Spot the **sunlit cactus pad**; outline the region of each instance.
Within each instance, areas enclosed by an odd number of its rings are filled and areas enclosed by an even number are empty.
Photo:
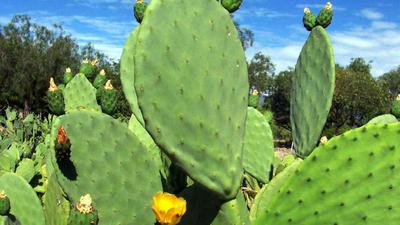
[[[225,199],[230,199],[235,197],[239,188],[242,168],[241,157],[248,97],[248,88],[247,66],[243,50],[236,29],[228,12],[214,0],[195,1],[189,0],[161,0],[151,2],[146,11],[144,19],[140,27],[135,53],[135,86],[138,99],[145,121],[146,128],[157,143],[179,167],[186,171],[191,178],[218,194]]]
[[[400,175],[399,171],[400,165],[399,161],[400,153],[400,123],[390,123],[392,124],[369,125],[347,132],[340,136],[334,138],[317,148],[299,167],[292,176],[288,178],[277,194],[273,196],[266,210],[255,225],[271,225],[294,224],[298,225],[321,224],[360,224],[379,225],[383,223],[387,225],[397,225],[400,220],[400,202],[397,198],[400,194]]]
[[[54,141],[59,127],[63,126],[71,144],[71,154],[70,161],[74,164],[66,168],[59,165],[53,151],[52,160],[59,183],[65,192],[74,204],[85,194],[90,194],[93,199],[94,207],[98,210],[100,225],[117,224],[125,225],[136,224],[150,224],[154,223],[151,207],[152,196],[157,192],[162,190],[158,166],[152,159],[152,155],[143,143],[122,123],[102,113],[83,111],[78,111],[61,117],[54,124],[52,132]]]

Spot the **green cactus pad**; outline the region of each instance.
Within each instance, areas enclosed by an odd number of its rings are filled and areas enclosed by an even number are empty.
[[[48,106],[51,112],[56,115],[60,115],[64,114],[64,109],[65,105],[64,104],[64,100],[63,93],[61,89],[58,89],[58,90],[50,92],[50,91],[47,92],[47,96]]]
[[[122,123],[109,116],[96,112],[78,111],[58,118],[54,123],[52,131],[52,141],[56,137],[58,129],[62,124],[71,143],[71,159],[63,165],[55,160],[54,141],[51,147],[52,152],[51,158],[58,181],[72,203],[76,204],[81,196],[88,194],[92,196],[95,208],[99,211],[100,225],[117,224],[125,225],[134,224],[150,224],[154,223],[151,207],[151,200],[154,194],[162,190],[158,167],[145,145],[140,142],[139,138]],[[123,216],[116,216],[117,213]]]
[[[46,225],[67,225],[69,214],[70,209],[70,205],[57,181],[57,179],[53,173],[48,180],[48,186],[46,192],[44,196],[44,210],[46,222]]]
[[[65,111],[68,113],[78,110],[83,110],[81,109],[92,111],[102,111],[96,100],[96,90],[85,76],[84,74],[77,74],[67,85],[64,91],[65,105]]]
[[[277,194],[272,197],[263,216],[253,225],[277,225],[290,223],[298,225],[321,224],[363,224],[378,225],[382,224],[393,225],[398,224],[400,217],[398,210],[400,206],[400,201],[398,201],[400,181],[399,165],[400,149],[400,123],[393,123],[389,124],[368,125],[345,133],[332,139],[315,149],[311,155],[298,167],[293,176],[289,177],[279,190]]]
[[[221,7],[215,0],[194,1],[190,0],[151,1],[146,11],[146,18],[141,24],[135,58],[135,87],[137,92],[139,105],[144,116],[146,128],[158,144],[178,167],[182,168],[194,180],[220,195],[221,198],[230,199],[235,197],[239,188],[242,174],[241,156],[248,99],[248,85],[247,66],[243,50],[234,25],[228,12]],[[163,20],[163,26],[158,25]]]
[[[217,0],[220,1],[222,6],[229,12],[232,13],[239,9],[240,5],[241,5],[243,0]]]
[[[332,45],[327,33],[321,26],[317,26],[312,31],[301,52],[295,68],[295,71],[292,83],[291,100],[291,121],[293,142],[296,152],[302,156],[308,156],[318,142],[322,130],[324,126],[331,106],[335,82],[335,63]]]
[[[79,72],[80,74],[84,74],[87,78],[87,79],[92,80],[96,75],[96,66],[91,64],[90,62],[88,63],[82,63],[80,67]]]
[[[103,112],[107,114],[112,115],[115,111],[117,106],[118,94],[116,90],[114,89],[103,89],[100,94],[99,98],[101,107]]]
[[[67,85],[73,78],[73,74],[72,73],[68,73],[66,72],[63,77],[63,84]]]
[[[19,176],[12,173],[6,173],[0,177],[0,190],[4,190],[10,201],[11,209],[9,213],[16,217],[17,220],[20,221],[21,225],[45,225],[44,216],[40,201],[31,186],[27,183],[25,179]]]
[[[389,114],[383,114],[385,115],[381,115],[374,118],[370,120],[367,124],[379,124],[384,123],[382,124],[389,123],[393,123],[398,122],[397,118],[393,115]]]
[[[244,142],[243,153],[243,164],[244,170],[256,178],[259,182],[266,183],[269,181],[269,176],[272,165],[274,161],[274,148],[272,132],[270,126],[263,115],[258,110],[248,106],[247,118],[246,123],[246,130]]]
[[[302,161],[301,159],[295,159],[292,163],[276,176],[257,193],[250,211],[250,220],[253,221],[261,215],[267,210],[268,205],[273,197],[278,194],[281,187],[286,181],[290,177],[292,176]]]
[[[257,108],[259,104],[259,99],[261,98],[257,95],[250,95],[248,101],[249,99],[249,101],[248,105],[252,107]]]
[[[35,166],[34,161],[28,158],[24,158],[19,164],[16,170],[16,174],[22,177],[29,183],[32,179],[37,173],[38,171],[35,170]]]
[[[239,192],[235,199],[223,203],[216,195],[196,185],[192,185],[184,190],[181,195],[187,202],[187,211],[183,217],[180,225],[236,225],[249,224],[249,213],[242,193]]]
[[[136,1],[135,5],[134,6],[134,15],[138,23],[141,23],[144,17],[146,9],[148,5],[146,2],[142,1]]]
[[[138,104],[136,92],[134,85],[135,76],[134,71],[134,58],[136,41],[137,35],[139,31],[139,26],[132,31],[127,40],[123,49],[120,65],[120,77],[123,91],[128,102],[130,106],[132,112],[144,127],[144,120]]]

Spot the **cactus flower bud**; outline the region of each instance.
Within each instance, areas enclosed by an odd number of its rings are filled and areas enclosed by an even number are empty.
[[[400,94],[399,94],[396,99],[398,101],[400,101]]]
[[[308,15],[309,14],[311,13],[310,9],[307,7],[305,7],[304,10],[304,14]]]
[[[4,190],[3,190],[1,191],[0,192],[0,215],[3,216],[8,214],[10,210],[10,201],[6,194]]]
[[[144,2],[144,0],[136,0],[136,3],[140,3],[139,4]]]
[[[320,142],[322,144],[324,144],[328,142],[328,138],[326,136],[322,136],[324,137],[321,137]]]
[[[72,73],[71,68],[68,67],[68,69],[67,67],[65,72],[67,73],[71,73],[71,71]]]
[[[92,213],[94,210],[92,204],[92,200],[90,194],[86,194],[86,195],[80,197],[80,201],[79,202],[76,206],[76,209],[80,212],[86,214]]]
[[[258,96],[259,92],[257,90],[253,90],[252,95],[254,96]]]
[[[180,197],[179,198],[172,194],[168,193],[163,193],[159,192],[153,197],[152,210],[155,215],[157,220],[160,225],[175,225],[179,223],[182,217],[186,211],[186,200]]]
[[[58,88],[54,81],[53,77],[51,77],[50,80],[50,85],[48,91],[53,92],[57,91],[58,89]]]
[[[61,126],[58,131],[57,138],[57,144],[67,144],[69,140],[68,141],[68,137],[63,127],[64,126]]]
[[[106,90],[113,90],[114,89],[111,83],[111,80],[108,80],[105,85],[104,88]]]
[[[102,69],[99,74],[103,76],[107,75],[106,74],[105,70],[103,69]]]
[[[98,64],[98,60],[96,59],[95,59],[91,61],[91,63],[94,67],[95,66]]]
[[[330,11],[332,10],[333,6],[330,2],[327,2],[325,6],[325,10],[326,9]]]
[[[90,61],[86,58],[83,62],[84,64],[88,64],[89,62]]]

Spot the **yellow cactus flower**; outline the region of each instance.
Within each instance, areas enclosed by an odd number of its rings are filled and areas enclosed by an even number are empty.
[[[104,88],[104,89],[108,90],[112,90],[113,88],[112,83],[111,85],[111,80],[108,80],[105,85]]]
[[[164,192],[165,193],[159,192],[153,197],[152,209],[155,215],[157,220],[160,225],[175,225],[179,223],[182,217],[186,211],[186,201],[181,196],[179,198],[172,194]]]
[[[328,142],[328,138],[326,136],[322,136],[324,137],[321,137],[320,142],[322,144],[324,144]]]
[[[90,61],[86,58],[83,62],[84,64],[88,64],[89,62]]]
[[[396,99],[398,101],[400,101],[400,94],[399,94]]]
[[[54,80],[51,76],[50,81],[50,85],[48,91],[53,92],[58,90],[58,88],[54,81]]]
[[[137,1],[135,2],[139,4],[144,2],[144,0],[135,0]]]
[[[7,195],[6,195],[4,190],[0,191],[0,199],[3,199],[7,197]]]
[[[310,9],[307,7],[305,7],[304,10],[304,14],[308,15],[309,14],[311,13]]]
[[[256,96],[260,93],[256,90],[253,90],[252,95],[254,96]]]
[[[105,70],[103,69],[102,69],[99,74],[102,76],[105,76],[106,74]]]
[[[91,63],[94,67],[95,66],[98,64],[98,60],[96,59],[95,59],[91,61]]]
[[[327,2],[325,6],[325,9],[330,10],[332,10],[333,6],[331,3],[332,2]]]
[[[72,73],[71,68],[67,67],[69,68],[66,68],[66,73],[71,73],[71,71]]]
[[[87,195],[81,196],[79,203],[76,206],[77,210],[82,213],[86,214],[94,212],[93,211],[92,200],[90,194],[85,194]]]

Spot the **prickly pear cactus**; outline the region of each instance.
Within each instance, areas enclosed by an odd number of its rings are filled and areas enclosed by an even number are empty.
[[[95,60],[90,61],[87,59],[85,59],[81,65],[79,71],[79,73],[83,74],[88,78],[86,79],[92,80],[96,75],[97,69],[96,67],[98,62]]]
[[[44,210],[46,222],[46,225],[67,225],[69,216],[70,208],[70,204],[66,198],[66,197],[58,183],[56,178],[53,173],[49,178],[48,182],[48,186],[45,193],[44,198]]]
[[[53,114],[58,115],[64,114],[64,99],[62,90],[58,88],[56,84],[55,83],[53,78],[51,78],[50,81],[50,85],[47,93],[48,105],[50,110]]]
[[[393,115],[389,114],[383,114],[385,115],[381,115],[374,118],[370,120],[367,124],[380,124],[393,123],[398,122],[397,118]]]
[[[302,161],[301,159],[295,159],[292,163],[276,176],[271,180],[271,182],[263,186],[263,187],[257,194],[251,207],[250,214],[250,220],[253,221],[265,212],[271,200],[275,195],[279,193],[281,186],[285,183],[288,178],[292,176]]]
[[[123,91],[128,102],[130,106],[132,112],[136,117],[139,122],[144,126],[144,120],[140,109],[139,108],[136,91],[134,85],[135,76],[134,65],[134,60],[135,50],[137,35],[139,31],[139,26],[132,31],[127,40],[123,49],[120,64],[120,77]]]
[[[222,6],[230,13],[232,13],[239,9],[240,5],[241,5],[243,0],[218,0],[216,1],[220,1]]]
[[[118,94],[116,90],[113,87],[110,80],[108,80],[104,87],[104,88],[100,93],[100,105],[104,113],[111,115],[114,113],[117,106]]]
[[[153,224],[154,220],[151,209],[151,199],[154,194],[162,190],[158,166],[146,146],[125,125],[109,116],[97,112],[77,111],[58,118],[53,125],[52,133],[51,160],[59,183],[73,204],[76,204],[80,197],[88,193],[92,196],[94,204],[99,213],[99,225],[118,224],[124,225],[135,224]],[[60,126],[63,126],[71,144],[70,158],[62,163],[56,159],[54,149],[56,137]],[[115,212],[118,212],[121,216],[115,216]]]
[[[249,101],[248,105],[251,107],[257,108],[259,104],[260,99],[259,94],[257,90],[253,90],[253,91],[249,97]]]
[[[144,0],[136,0],[136,2],[134,6],[134,15],[138,23],[141,23],[144,17],[146,9],[148,5]]]
[[[0,190],[4,190],[10,201],[10,214],[14,216],[22,225],[45,225],[44,216],[40,201],[37,196],[35,192],[29,184],[21,177],[15,174],[11,173],[6,173],[0,177]]]
[[[400,221],[400,217],[396,209],[400,207],[399,195],[400,175],[397,171],[399,167],[400,145],[400,123],[392,123],[390,124],[368,125],[345,133],[330,140],[313,151],[311,155],[305,159],[292,176],[286,179],[276,195],[272,197],[266,209],[253,225],[292,224],[304,225],[315,224],[365,224],[378,225],[384,223],[390,225],[395,225]]]
[[[256,109],[249,107],[247,114],[246,126],[246,130],[243,149],[243,164],[244,170],[256,178],[259,182],[264,183],[268,183],[271,170],[271,167],[274,161],[274,147],[273,140],[272,131],[268,123],[263,115]]]
[[[318,142],[320,135],[325,123],[331,106],[334,88],[335,78],[335,64],[332,45],[328,36],[324,28],[317,26],[311,32],[301,52],[296,65],[292,84],[290,110],[292,130],[292,135],[294,147],[297,153],[302,156],[307,156],[311,152]]]
[[[391,112],[391,113],[399,119],[400,119],[400,95],[399,95],[396,100],[392,103]]]
[[[303,23],[304,27],[309,31],[311,31],[316,25],[316,18],[315,14],[311,12],[309,8],[306,7],[304,10]]]
[[[316,25],[322,26],[323,28],[327,28],[331,23],[333,16],[332,5],[329,1],[324,8],[320,11],[316,19]]]
[[[176,165],[184,170],[193,179],[218,194],[221,198],[230,199],[235,197],[239,188],[242,171],[241,154],[243,140],[248,97],[248,88],[247,66],[243,50],[234,25],[228,12],[218,5],[215,0],[196,1],[186,0],[166,0],[164,1],[153,1],[148,5],[146,16],[140,27],[135,54],[135,87],[140,107],[144,116],[146,129]],[[160,32],[164,35],[153,35]],[[163,26],[158,25],[163,20]]]
[[[65,101],[65,111],[68,113],[78,110],[80,110],[101,111],[101,109],[96,100],[96,90],[85,76],[84,74],[78,74],[69,82],[64,91]]]
[[[96,89],[104,85],[105,85],[106,81],[107,81],[106,74],[105,70],[103,68],[96,77],[94,81],[93,80],[93,85]]]
[[[63,77],[63,82],[65,85],[69,83],[73,78],[73,76],[72,72],[70,68],[67,68]]]

